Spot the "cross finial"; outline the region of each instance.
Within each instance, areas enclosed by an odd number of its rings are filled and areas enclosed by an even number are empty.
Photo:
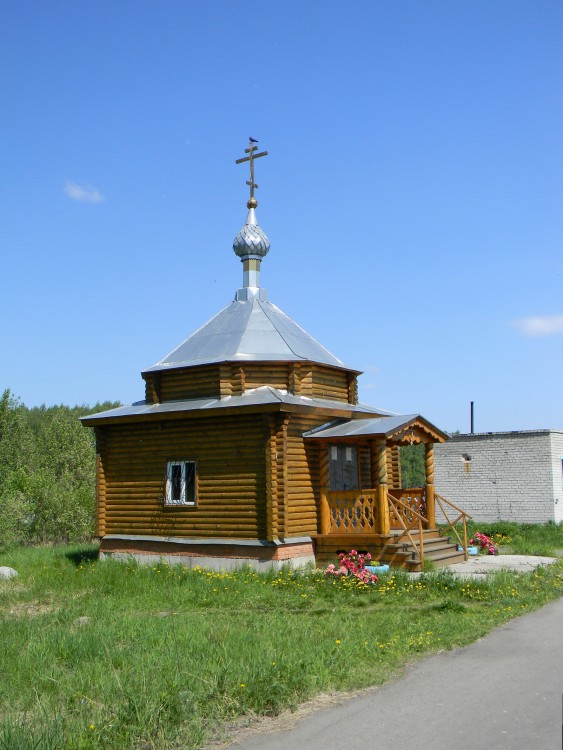
[[[250,189],[250,197],[247,203],[247,208],[255,208],[258,204],[254,194],[254,190],[259,188],[259,185],[254,182],[254,160],[261,157],[269,155],[267,151],[256,153],[258,147],[255,145],[258,141],[250,136],[249,141],[249,147],[245,149],[245,153],[249,155],[239,159],[234,163],[238,164],[246,162],[249,162],[250,170],[250,180],[245,181]]]

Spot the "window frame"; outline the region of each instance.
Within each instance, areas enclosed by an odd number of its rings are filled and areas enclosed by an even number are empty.
[[[198,495],[198,477],[197,462],[193,459],[177,459],[167,461],[164,498],[164,503],[165,507],[193,507],[197,505]],[[172,499],[173,480],[172,475],[173,467],[181,466],[180,489],[180,500]],[[189,486],[192,480],[193,475],[193,499],[186,499],[190,493],[188,493]],[[191,476],[187,468],[192,467],[193,474]]]

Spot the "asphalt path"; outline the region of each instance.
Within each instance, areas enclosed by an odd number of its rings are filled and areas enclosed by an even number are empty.
[[[436,655],[418,662],[407,670],[405,676],[381,687],[362,692],[359,696],[316,712],[300,720],[290,730],[241,738],[228,746],[230,750],[361,750],[440,750],[444,748],[455,750],[531,750],[562,750],[563,646],[563,598],[539,610],[513,620],[470,646]]]

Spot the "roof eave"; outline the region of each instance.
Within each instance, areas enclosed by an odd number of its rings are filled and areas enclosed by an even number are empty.
[[[364,373],[362,371],[350,368],[345,365],[328,364],[319,360],[305,359],[271,358],[265,358],[255,355],[247,355],[243,357],[239,356],[230,358],[222,358],[200,361],[190,361],[179,363],[159,363],[141,371],[141,377],[151,373],[169,371],[177,369],[188,369],[212,365],[254,363],[269,364],[282,362],[288,364],[294,363],[319,365],[351,373],[358,376]]]
[[[358,407],[354,405],[335,401],[334,404],[325,403],[289,403],[284,400],[245,404],[238,402],[231,405],[219,403],[215,406],[204,406],[209,402],[206,398],[201,408],[181,408],[182,402],[177,402],[178,408],[164,411],[156,408],[151,412],[151,405],[146,404],[146,409],[139,413],[116,414],[118,409],[82,417],[79,420],[86,426],[99,426],[112,424],[135,423],[167,420],[190,419],[210,416],[215,417],[226,414],[278,412],[315,414],[329,418],[349,420],[356,416]],[[373,418],[374,412],[363,412],[359,415]],[[162,406],[159,404],[154,407]]]

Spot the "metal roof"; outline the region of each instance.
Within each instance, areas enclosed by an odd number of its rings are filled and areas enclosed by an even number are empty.
[[[333,355],[276,306],[260,296],[255,296],[249,299],[233,301],[160,361],[143,372],[152,372],[174,368],[209,364],[221,362],[266,361],[309,361],[349,370],[343,362]]]
[[[446,434],[441,431],[418,414],[412,415],[396,415],[377,418],[355,419],[335,425],[321,426],[302,434],[305,438],[341,438],[361,436],[390,436],[416,420],[420,420],[446,439]]]
[[[304,437],[326,438],[339,437],[349,437],[363,435],[386,435],[391,434],[401,427],[408,424],[415,419],[419,418],[419,415],[395,415],[373,419],[369,419],[355,420],[328,427],[322,426],[304,433]]]
[[[99,420],[140,416],[156,416],[180,412],[201,411],[207,411],[213,409],[224,409],[245,406],[261,406],[271,404],[280,404],[306,406],[356,414],[379,414],[386,415],[390,413],[361,404],[355,405],[328,399],[323,399],[292,395],[286,391],[276,389],[269,386],[263,386],[247,391],[243,395],[218,398],[210,397],[166,402],[157,404],[148,404],[144,401],[129,405],[82,417],[81,421],[88,423],[95,422]]]

